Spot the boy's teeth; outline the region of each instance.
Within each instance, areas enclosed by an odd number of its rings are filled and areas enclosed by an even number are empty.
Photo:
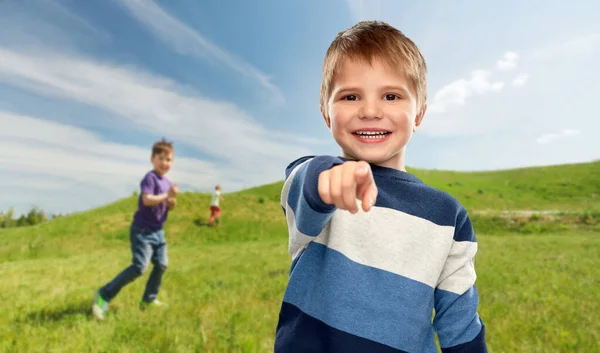
[[[387,132],[383,131],[359,131],[356,133],[361,134],[366,134],[371,135],[380,134],[384,134]]]
[[[383,131],[358,131],[357,134],[358,135],[363,138],[379,138],[384,136],[387,135],[387,132]]]

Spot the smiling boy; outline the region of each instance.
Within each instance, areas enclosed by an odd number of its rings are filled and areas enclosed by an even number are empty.
[[[478,297],[474,264],[477,244],[470,220],[464,207],[453,197],[424,183],[405,169],[406,146],[422,122],[426,109],[426,64],[416,45],[398,30],[383,22],[363,21],[339,33],[330,46],[325,56],[321,89],[321,110],[326,124],[342,151],[341,157],[311,156],[298,159],[288,166],[281,199],[289,230],[289,250],[292,260],[289,282],[284,295],[276,333],[275,352],[437,352],[434,336],[437,332],[442,352],[487,352],[484,326],[478,314]]]
[[[148,279],[140,305],[141,309],[151,306],[161,306],[162,304],[157,298],[164,274],[168,266],[167,253],[167,246],[163,227],[167,219],[169,210],[175,208],[178,186],[170,181],[166,176],[172,167],[174,150],[172,143],[163,140],[155,143],[152,148],[151,161],[153,169],[145,174],[140,184],[141,190],[138,200],[138,208],[134,215],[130,230],[130,245],[132,253],[132,264],[122,271],[111,281],[95,292],[92,310],[95,317],[102,320],[108,310],[108,303],[117,296],[121,289],[142,275],[152,261],[153,269]]]

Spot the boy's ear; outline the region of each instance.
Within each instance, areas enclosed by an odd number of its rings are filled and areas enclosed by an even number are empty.
[[[415,124],[413,127],[413,132],[415,132],[422,122],[423,119],[427,108],[427,103],[424,103],[421,110],[417,115],[415,119]]]
[[[324,113],[322,113],[322,115],[329,130],[331,130],[331,119]]]

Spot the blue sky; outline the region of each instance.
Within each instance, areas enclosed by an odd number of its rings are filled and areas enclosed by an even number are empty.
[[[224,5],[216,1],[70,0],[0,1],[0,165],[2,193],[0,211],[12,206],[20,213],[35,205],[52,212],[74,212],[98,206],[132,194],[149,165],[150,144],[164,136],[175,141],[177,152],[171,178],[187,190],[208,190],[220,182],[227,192],[283,179],[284,167],[292,160],[306,154],[339,154],[318,110],[321,65],[326,49],[336,33],[362,19],[381,19],[399,28],[418,44],[428,63],[429,108],[422,126],[409,145],[407,159],[410,167],[462,170],[487,170],[596,160],[600,154],[600,140],[594,137],[600,130],[596,97],[600,96],[600,24],[595,17],[600,11],[600,1],[578,1],[576,7],[565,2],[529,1],[507,1],[500,3],[469,1],[334,0],[330,1],[237,1]]]

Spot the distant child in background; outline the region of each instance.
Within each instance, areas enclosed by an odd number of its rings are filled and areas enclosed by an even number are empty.
[[[141,191],[138,201],[138,208],[135,214],[130,229],[130,243],[133,256],[132,264],[115,277],[112,281],[96,291],[93,306],[93,313],[96,318],[103,320],[108,309],[108,304],[119,292],[122,288],[142,275],[152,261],[153,269],[148,279],[140,305],[141,309],[151,306],[158,306],[163,305],[157,299],[163,276],[167,268],[167,248],[163,227],[167,219],[169,210],[175,208],[178,186],[170,181],[166,176],[171,168],[173,161],[174,149],[171,143],[163,139],[153,145],[151,159],[153,169],[146,174],[141,182]]]
[[[220,201],[224,201],[224,199],[221,195],[221,185],[216,185],[215,190],[212,195],[212,197],[210,207],[210,214],[209,225],[212,226],[214,221],[218,225],[219,221],[221,213],[221,209],[219,203]]]

